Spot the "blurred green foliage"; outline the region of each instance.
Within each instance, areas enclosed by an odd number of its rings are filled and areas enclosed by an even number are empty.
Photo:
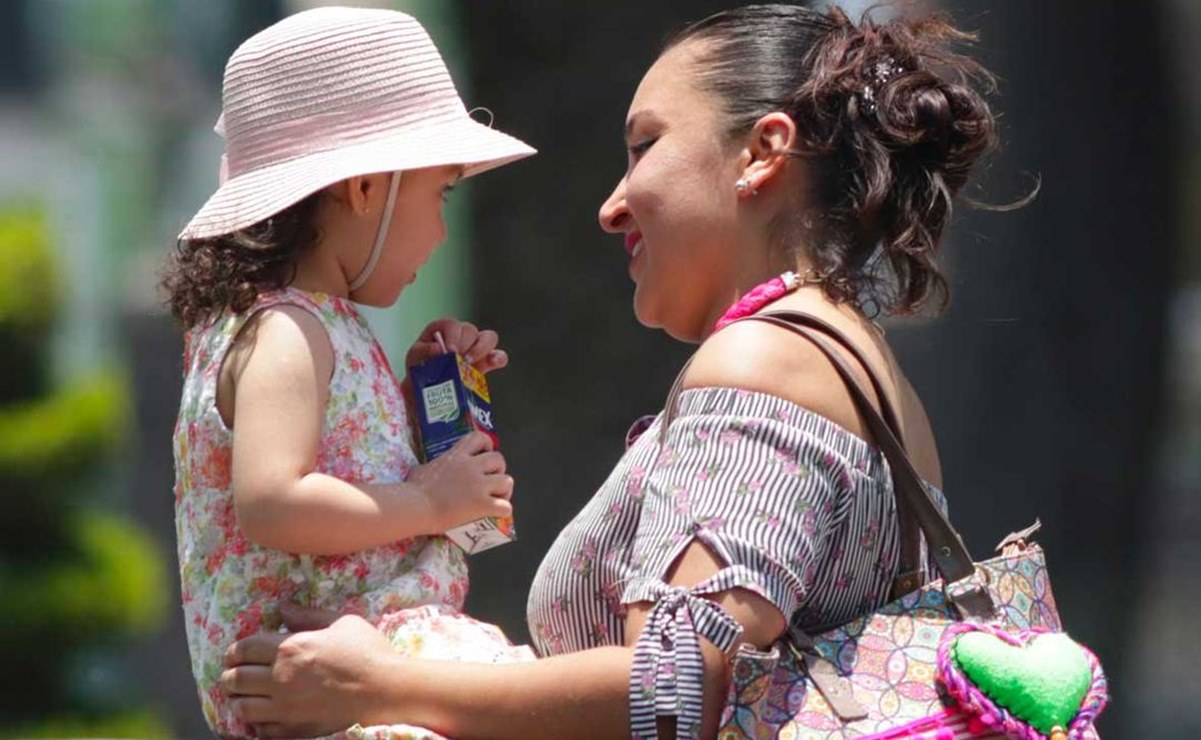
[[[69,529],[74,557],[55,559],[38,567],[11,568],[0,563],[0,592],[7,596],[0,605],[0,621],[9,633],[42,633],[67,634],[76,639],[104,639],[112,633],[156,628],[166,605],[166,590],[152,587],[165,581],[164,565],[153,543],[139,529],[107,512],[86,511],[74,514]]]
[[[0,405],[13,400],[38,398],[47,392],[50,378],[46,337],[53,325],[59,302],[59,280],[44,214],[35,206],[23,204],[0,209],[0,347],[4,347],[5,359],[0,377]]]
[[[124,381],[112,375],[101,375],[77,386],[65,389],[53,396],[13,403],[0,407],[0,470],[29,475],[47,475],[66,467],[75,469],[93,462],[98,452],[115,448],[125,434],[125,422],[127,415]]]
[[[0,208],[0,325],[44,332],[52,326],[58,304],[59,277],[55,268],[54,256],[44,213],[33,204]]]
[[[119,714],[101,719],[75,718],[61,718],[15,728],[14,736],[24,738],[69,738],[86,736],[112,738],[144,738],[169,737],[171,733],[169,726],[151,712],[142,711]]]
[[[126,436],[130,413],[127,385],[118,374],[100,372],[58,389],[51,380],[51,338],[62,288],[46,218],[35,205],[19,204],[0,208],[0,343],[7,357],[0,375],[0,622],[5,638],[0,644],[0,661],[15,690],[0,692],[0,735],[26,737],[83,735],[121,737],[154,737],[168,734],[153,714],[141,708],[122,659],[129,636],[156,627],[165,613],[168,591],[164,560],[152,541],[134,525],[105,508],[98,493]]]

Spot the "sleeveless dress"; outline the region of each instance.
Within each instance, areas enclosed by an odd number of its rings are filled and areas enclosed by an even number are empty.
[[[215,402],[220,367],[235,337],[253,314],[271,306],[294,305],[317,317],[329,336],[335,359],[316,470],[352,483],[397,483],[418,463],[400,387],[378,342],[352,303],[339,297],[290,289],[263,294],[250,310],[194,328],[186,336],[182,401],[174,433],[176,534],[188,647],[205,717],[215,734],[234,737],[252,736],[251,728],[235,719],[218,684],[224,652],[234,641],[263,630],[279,629],[278,606],[286,600],[333,611],[358,614],[379,627],[399,651],[426,658],[503,662],[533,659],[528,647],[514,647],[498,629],[460,614],[469,586],[465,554],[443,536],[417,537],[338,557],[298,555],[260,547],[247,540],[237,523],[231,489],[232,432],[222,421]],[[405,726],[356,728],[350,734],[359,738],[438,737],[430,732]]]
[[[742,626],[704,595],[739,587],[759,594],[811,635],[885,604],[900,558],[899,532],[891,474],[880,450],[831,421],[785,399],[763,393],[716,387],[685,390],[662,447],[658,444],[662,415],[632,444],[596,495],[561,533],[537,571],[527,604],[530,631],[539,655],[553,655],[624,643],[626,607],[640,601],[654,604],[636,645],[629,689],[632,737],[655,738],[655,713],[676,716],[681,736],[693,736],[699,727],[702,671],[699,636],[725,650],[736,649]],[[726,567],[690,590],[664,582],[675,558],[694,540],[704,544]],[[938,502],[945,507],[941,494],[930,487]]]

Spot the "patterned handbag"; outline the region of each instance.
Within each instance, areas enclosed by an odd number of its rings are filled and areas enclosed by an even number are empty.
[[[1022,740],[1080,740],[1098,738],[1093,723],[1108,699],[1106,678],[1095,655],[1063,634],[1050,586],[1042,550],[1026,540],[1039,524],[1004,539],[998,557],[974,564],[957,532],[930,497],[898,439],[899,426],[880,385],[862,356],[838,330],[813,316],[792,312],[772,312],[748,318],[772,323],[799,334],[820,348],[839,372],[891,469],[900,525],[901,569],[893,587],[893,600],[872,612],[820,635],[806,635],[794,625],[768,653],[743,646],[733,658],[731,683],[721,718],[718,738],[795,738],[799,740],[846,738],[950,740],[961,738],[1018,738]],[[869,374],[884,415],[875,410],[830,338],[847,348]],[[921,586],[922,535],[943,578]]]

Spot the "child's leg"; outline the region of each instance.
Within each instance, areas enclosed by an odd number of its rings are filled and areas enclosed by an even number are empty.
[[[366,727],[356,725],[350,729],[333,737],[331,740],[450,740],[427,729],[405,725],[382,725]]]
[[[497,626],[479,621],[444,607],[426,606],[392,613],[381,618],[376,626],[389,637],[395,649],[406,656],[437,660],[447,660],[482,663],[500,663],[521,662],[536,659],[533,651],[527,646],[514,646]]]
[[[395,649],[406,656],[434,660],[447,660],[482,663],[504,663],[530,661],[536,658],[530,647],[513,645],[495,625],[484,623],[443,607],[427,606],[392,613],[380,619],[377,625],[390,639]],[[395,725],[362,727],[357,725],[348,731],[337,736],[337,740],[444,740],[442,736],[425,729],[404,725]]]

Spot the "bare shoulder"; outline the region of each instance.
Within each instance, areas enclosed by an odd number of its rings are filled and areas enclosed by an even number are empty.
[[[824,416],[854,433],[863,436],[866,432],[845,384],[830,361],[816,345],[786,329],[762,321],[743,321],[731,325],[709,337],[698,350],[684,380],[684,388],[729,387],[765,393],[784,399]],[[869,398],[876,403],[866,372],[852,361],[851,366],[862,386],[869,390]]]
[[[709,337],[698,350],[684,380],[684,388],[731,387],[769,394],[794,403],[830,420],[844,429],[864,439],[872,437],[867,424],[859,412],[845,383],[833,364],[815,344],[782,327],[759,321],[743,321],[731,325]],[[920,474],[935,486],[941,486],[941,468],[934,436],[922,402],[900,369],[883,339],[869,330],[827,311],[822,317],[837,324],[865,357],[897,412],[908,452]],[[834,344],[834,350],[840,354],[877,411],[881,408],[867,371],[841,344]]]
[[[243,369],[250,362],[268,361],[281,366],[297,363],[314,365],[321,373],[320,377],[327,377],[333,372],[333,348],[325,328],[317,317],[307,310],[295,305],[282,304],[269,307],[255,313],[247,322],[234,340],[227,363],[232,363],[234,372]]]
[[[278,387],[291,387],[315,382],[328,386],[334,367],[333,347],[325,328],[317,317],[301,307],[285,304],[269,307],[255,313],[246,323],[234,340],[223,362],[218,383],[217,403],[220,414],[228,426],[233,426],[239,385],[258,386],[266,382]]]

